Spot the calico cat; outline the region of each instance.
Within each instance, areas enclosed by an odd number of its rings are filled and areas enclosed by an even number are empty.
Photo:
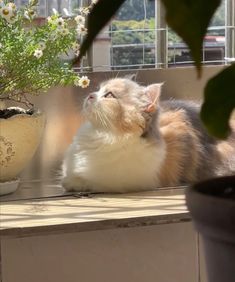
[[[193,102],[174,101],[160,102],[160,95],[162,84],[154,84],[144,87],[127,78],[115,78],[102,83],[99,90],[89,95],[84,102],[83,111],[87,121],[80,129],[66,152],[63,164],[63,171],[64,175],[62,183],[66,190],[73,191],[118,192],[151,190],[158,187],[169,186],[176,186],[205,179],[216,175],[221,168],[227,171],[226,155],[233,153],[233,148],[226,142],[218,142],[207,134],[199,119],[199,106]]]

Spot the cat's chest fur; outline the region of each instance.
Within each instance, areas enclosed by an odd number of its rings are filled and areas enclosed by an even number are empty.
[[[67,157],[65,160],[65,165],[67,169],[67,174],[74,178],[74,182],[80,178],[86,183],[88,189],[95,191],[130,191],[151,189],[159,185],[158,174],[165,157],[165,148],[164,144],[161,140],[152,142],[138,136],[122,136],[118,137],[107,133],[96,131],[86,123],[75,138],[67,153]],[[76,184],[79,185],[79,180]]]

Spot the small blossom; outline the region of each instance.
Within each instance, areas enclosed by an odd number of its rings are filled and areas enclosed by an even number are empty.
[[[83,13],[86,17],[90,12],[90,11],[88,7],[81,7],[79,10],[82,15]]]
[[[80,44],[76,42],[73,42],[72,44],[72,48],[75,52],[76,51],[80,49]]]
[[[34,19],[36,15],[36,11],[32,9],[28,10],[27,9],[24,13],[24,17],[29,20],[33,19],[33,17]]]
[[[87,34],[87,27],[86,29],[84,25],[79,25],[76,30],[78,35],[79,35],[83,36]]]
[[[74,83],[76,86],[80,86],[82,88],[87,88],[89,86],[90,82],[90,81],[87,76],[83,76],[80,78],[75,79]]]
[[[33,18],[36,16],[36,11],[34,9],[30,9],[28,12],[30,17]]]
[[[16,21],[16,17],[12,16],[13,17],[6,18],[7,22],[11,24],[15,23]]]
[[[80,50],[76,50],[75,52],[75,56],[77,56],[77,58],[80,54]]]
[[[79,15],[74,18],[77,24],[80,25],[84,25],[85,23],[85,17],[84,17],[80,15]]]
[[[59,33],[63,35],[64,36],[68,35],[69,34],[69,30],[66,28],[61,28],[59,31]]]
[[[49,37],[51,41],[52,40],[56,40],[58,37],[58,32],[54,32],[50,33]]]
[[[3,6],[0,10],[0,14],[8,23],[13,24],[16,20],[15,13],[9,5],[9,7],[7,6]]]
[[[53,23],[53,20],[51,16],[47,17],[48,24],[49,23]]]
[[[45,42],[39,42],[38,46],[39,48],[37,49],[43,50],[47,47],[46,46]]]
[[[59,17],[59,18],[55,20],[55,23],[58,25],[56,26],[60,28],[64,27],[65,22],[63,18],[61,17]]]
[[[29,14],[28,11],[25,11],[24,13],[24,17],[29,20],[30,20]]]
[[[13,12],[12,8],[5,6],[3,6],[0,10],[0,15],[7,20],[8,19],[14,15]]]
[[[16,5],[14,3],[10,2],[11,3],[8,3],[5,5],[14,11],[16,11]],[[1,6],[1,2],[0,4]]]
[[[39,59],[41,56],[42,58],[43,53],[44,52],[40,49],[36,49],[34,52],[34,56]]]

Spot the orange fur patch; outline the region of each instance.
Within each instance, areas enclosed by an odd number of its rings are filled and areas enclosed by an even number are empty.
[[[198,147],[200,143],[198,137],[196,133],[192,128],[186,121],[187,119],[183,110],[179,110],[175,111],[171,111],[164,113],[160,116],[160,131],[164,140],[166,144],[166,158],[163,166],[159,175],[161,182],[162,186],[175,186],[180,184],[183,178],[187,182],[191,182],[195,180],[196,174],[196,170],[198,166],[199,160]],[[189,161],[190,159],[190,163],[186,163]],[[188,150],[190,147],[190,151]]]

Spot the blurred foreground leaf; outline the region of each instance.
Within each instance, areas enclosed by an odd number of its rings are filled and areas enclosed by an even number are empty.
[[[78,61],[82,58],[91,45],[93,41],[98,34],[102,29],[110,20],[115,14],[120,7],[125,1],[126,0],[99,0],[92,10],[88,18],[88,33],[82,44],[80,51],[80,54],[78,58]]]
[[[204,93],[204,102],[202,106],[201,113],[201,118],[205,125],[209,133],[218,138],[223,139],[227,138],[231,130],[229,124],[229,119],[233,110],[235,107],[235,63],[225,69],[208,81]]]
[[[219,6],[222,0],[161,0],[165,6],[166,12],[166,20],[168,24],[185,42],[189,47],[199,75],[200,75],[202,55],[203,40],[212,17],[216,10]]]

